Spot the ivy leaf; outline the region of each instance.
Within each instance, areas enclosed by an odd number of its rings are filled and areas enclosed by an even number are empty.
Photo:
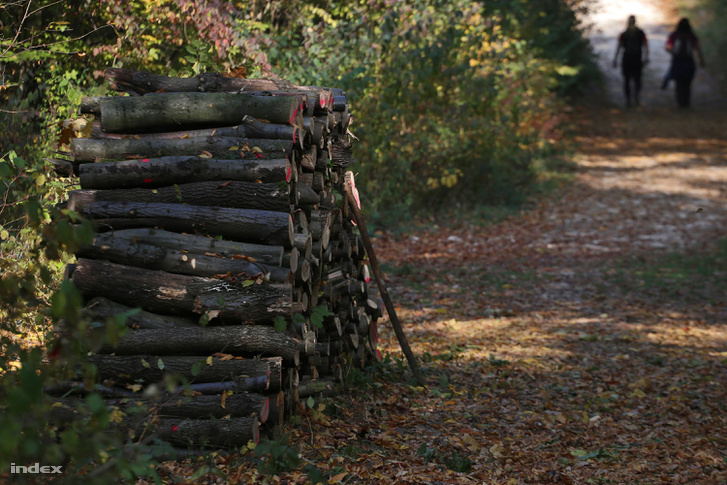
[[[284,317],[280,316],[277,316],[274,320],[274,327],[277,332],[284,332],[287,328],[287,323]]]

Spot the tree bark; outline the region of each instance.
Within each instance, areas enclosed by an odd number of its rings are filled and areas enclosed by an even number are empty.
[[[269,321],[278,315],[289,316],[292,312],[292,290],[290,284],[254,284],[247,286],[232,281],[181,275],[126,266],[102,261],[80,258],[71,280],[87,298],[104,297],[131,307],[138,307],[154,313],[185,316],[206,314],[211,318],[220,318],[223,322],[232,323]],[[218,349],[209,352],[222,351]]]
[[[290,269],[277,266],[266,265],[245,259],[227,258],[194,254],[170,249],[160,246],[128,241],[103,235],[107,237],[96,237],[91,245],[83,247],[77,252],[77,256],[92,259],[100,259],[120,264],[148,269],[166,271],[172,273],[194,276],[209,277],[225,275],[239,279],[253,278],[258,275],[263,275],[266,280],[275,283],[282,283],[289,282],[291,274]]]
[[[222,352],[234,355],[277,356],[281,357],[287,362],[299,363],[299,344],[297,340],[285,333],[279,332],[270,326],[246,325],[242,326],[185,328],[172,331],[162,330],[138,330],[125,334],[114,347],[107,344],[103,346],[100,353],[115,353],[119,355],[157,354],[162,355],[195,355]]]
[[[112,380],[117,384],[124,384],[136,382],[140,380],[147,384],[163,381],[165,375],[179,375],[194,383],[202,383],[232,380],[238,377],[251,377],[266,376],[270,374],[270,364],[266,361],[255,359],[240,359],[222,360],[218,357],[212,357],[210,362],[207,356],[159,356],[145,355],[119,356],[100,354],[89,356],[89,362],[96,366],[99,378],[103,380]]]
[[[302,378],[297,388],[297,394],[299,398],[301,398],[318,395],[327,396],[335,395],[335,384],[332,378],[324,378],[313,380]]]
[[[102,201],[144,202],[153,203],[176,203],[203,206],[212,206],[263,210],[283,212],[290,212],[290,197],[288,184],[282,182],[266,184],[236,181],[215,181],[181,184],[153,189],[142,188],[101,190],[91,189],[78,190],[69,192],[67,208],[71,210],[79,210],[82,205],[89,202]]]
[[[339,94],[342,90],[326,88],[303,86],[297,86],[283,80],[238,78],[226,77],[212,73],[203,73],[194,77],[184,78],[174,78],[155,75],[147,72],[134,71],[123,69],[111,68],[106,70],[104,74],[112,89],[139,94],[155,92],[236,92],[263,91],[297,93],[306,94],[313,97],[316,102],[311,108],[319,107],[326,108],[332,104],[334,93]]]
[[[94,122],[91,138],[100,139],[154,139],[158,140],[165,139],[182,139],[212,137],[252,138],[287,140],[292,141],[302,148],[303,132],[301,128],[289,125],[264,122],[250,116],[244,116],[240,125],[193,130],[151,133],[144,132],[127,134],[109,133],[102,131],[100,122]]]
[[[125,318],[125,323],[127,327],[134,329],[172,329],[182,327],[195,327],[200,325],[195,320],[179,317],[167,316],[163,316],[141,310]],[[102,297],[98,297],[91,300],[84,309],[84,314],[88,317],[95,320],[106,320],[127,312],[132,311],[132,307],[123,305]]]
[[[213,256],[225,258],[243,257],[258,263],[274,266],[283,266],[285,249],[281,246],[249,244],[213,238],[171,232],[155,229],[128,229],[111,233],[99,234],[95,236],[94,243],[99,245],[110,244],[115,241],[122,241],[126,244],[138,243],[164,247],[173,250],[182,251],[192,254]]]
[[[81,138],[75,138],[71,140],[71,150],[75,162],[81,163],[85,162],[116,161],[133,159],[154,158],[169,156],[205,156],[212,158],[235,160],[245,159],[250,160],[276,159],[288,157],[293,149],[293,141],[280,140],[222,137],[211,137],[176,139],[130,139],[116,140]]]
[[[141,187],[152,188],[186,183],[221,180],[229,180],[267,183],[287,181],[289,176],[290,164],[286,158],[263,160],[219,160],[185,156],[181,157],[169,157],[88,164],[81,164],[78,169],[81,187],[85,189],[111,189]]]
[[[262,375],[251,377],[238,377],[231,381],[207,383],[196,383],[183,386],[174,391],[175,395],[187,395],[189,392],[203,394],[218,394],[230,391],[237,393],[246,392],[251,392],[256,393],[271,390],[269,376]]]
[[[103,129],[108,132],[171,131],[186,127],[209,127],[239,125],[245,114],[272,123],[293,124],[303,111],[303,96],[267,96],[243,93],[202,93],[198,92],[174,93],[169,92],[140,97],[105,97],[100,100],[99,105]]]
[[[159,420],[156,426],[158,437],[163,440],[179,446],[194,445],[204,445],[220,447],[237,447],[245,445],[250,441],[257,443],[259,439],[259,424],[257,416],[226,419],[209,420],[197,419],[190,419],[180,420],[171,418]]]
[[[292,248],[294,235],[291,215],[285,212],[194,206],[180,204],[129,202],[92,202],[84,205],[79,212],[91,218],[101,218],[158,219],[163,221],[163,229],[178,232],[189,232],[194,231],[221,236],[229,239],[259,244],[281,245]]]
[[[151,413],[157,413],[160,418],[213,418],[220,419],[226,416],[237,417],[248,417],[254,414],[263,424],[268,420],[270,412],[270,398],[258,394],[243,392],[230,394],[223,400],[221,395],[206,395],[171,397],[165,398],[159,403],[154,403],[141,399],[131,399],[111,400],[108,405],[126,408],[141,405],[147,406]]]

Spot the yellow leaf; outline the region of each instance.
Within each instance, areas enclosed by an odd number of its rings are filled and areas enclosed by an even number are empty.
[[[115,407],[116,408],[113,408],[110,414],[109,418],[112,423],[121,423],[123,420],[124,414],[120,409]]]
[[[504,458],[504,453],[505,449],[503,445],[499,444],[496,444],[489,448],[490,453],[496,458]]]
[[[330,478],[330,481],[335,482],[333,483],[340,482],[347,476],[347,473],[344,472],[336,475]]]
[[[636,388],[632,393],[632,396],[640,398],[646,397],[646,393],[641,389]]]
[[[206,360],[206,364],[210,366],[212,366],[213,362],[213,358],[212,356],[208,356]]]
[[[198,156],[201,158],[207,159],[211,159],[212,158],[212,154],[208,151],[204,151]]]
[[[252,152],[255,153],[261,153],[264,151],[259,147],[255,146],[252,148]]]
[[[474,452],[478,452],[479,451],[481,447],[477,440],[468,434],[464,434],[462,438],[462,442],[466,444],[468,448],[469,449]]]
[[[230,151],[235,151],[239,150],[239,147],[237,146],[233,146],[228,149]]]
[[[221,398],[221,406],[224,410],[226,407],[226,400],[228,396],[229,395],[225,392],[223,392]]]

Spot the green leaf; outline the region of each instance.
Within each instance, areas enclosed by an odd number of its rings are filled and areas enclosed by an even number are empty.
[[[196,376],[200,374],[202,369],[203,364],[202,360],[194,363],[191,369],[191,372],[192,376]]]
[[[284,332],[287,328],[287,323],[284,317],[280,316],[276,316],[274,320],[274,327],[277,332]]]
[[[319,306],[314,309],[311,313],[310,320],[311,322],[316,328],[321,329],[323,328],[324,317],[332,315],[332,314],[326,306]]]
[[[0,178],[9,178],[13,176],[14,172],[14,171],[11,166],[7,163],[0,163]]]
[[[147,369],[151,369],[151,367],[149,363],[143,358],[141,358],[141,363],[143,367]]]
[[[309,396],[306,402],[306,403],[309,408],[313,408],[315,401],[312,396]]]
[[[165,366],[163,360],[160,358],[159,358],[157,363],[157,367],[161,370],[164,370]]]

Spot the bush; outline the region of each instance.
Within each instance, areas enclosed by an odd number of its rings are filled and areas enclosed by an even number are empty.
[[[267,54],[278,72],[292,72],[293,82],[344,87],[348,92],[355,120],[352,130],[361,141],[354,146],[368,210],[376,217],[395,217],[466,205],[516,205],[525,199],[537,174],[534,161],[555,153],[559,137],[559,112],[562,102],[555,94],[573,93],[576,87],[594,78],[597,71],[587,42],[583,39],[573,10],[562,0],[548,0],[547,5],[529,0],[506,0],[482,3],[465,1],[415,0],[404,2],[368,2],[328,9],[328,15],[309,13],[319,22],[280,33],[278,47]],[[290,48],[298,42],[307,55],[302,61]]]

